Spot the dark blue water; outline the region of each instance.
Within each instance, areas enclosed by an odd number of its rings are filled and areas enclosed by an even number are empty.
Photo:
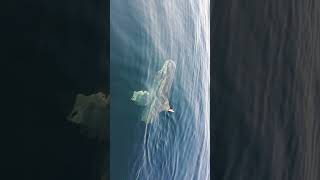
[[[210,173],[209,100],[210,74],[209,61],[210,57],[209,26],[209,0],[192,1],[178,0],[166,0],[162,1],[150,0],[111,0],[111,34],[110,89],[111,93],[110,152],[110,171],[112,180],[139,179],[165,180],[172,179],[197,179],[202,180],[209,179]],[[156,74],[167,59],[172,59],[176,65],[176,70],[170,94],[169,101],[175,111],[174,113],[162,112],[149,125],[140,120],[144,107],[135,105],[130,99],[134,90],[150,90],[152,84]]]
[[[213,150],[212,156],[213,178],[219,180],[320,180],[320,110],[320,98],[319,94],[320,88],[320,23],[320,1],[314,0],[303,1],[299,0],[267,0],[257,1],[237,0],[224,0],[222,1],[213,1],[212,18],[214,32],[212,36],[211,71],[212,75],[211,108],[212,127],[211,134]]]

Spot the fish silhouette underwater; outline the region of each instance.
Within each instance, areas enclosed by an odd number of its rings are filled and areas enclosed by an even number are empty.
[[[154,79],[154,81],[149,91],[139,90],[141,91],[134,91],[131,100],[135,102],[137,105],[145,107],[142,117],[142,119],[146,124],[151,123],[157,118],[159,113],[165,111],[170,112],[174,112],[170,105],[169,100],[170,92],[173,81],[175,74],[176,66],[175,62],[169,59],[165,61],[165,62],[161,69],[157,73]]]

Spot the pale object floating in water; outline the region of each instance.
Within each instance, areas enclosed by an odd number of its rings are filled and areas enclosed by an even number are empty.
[[[107,138],[107,106],[110,102],[110,97],[109,95],[107,99],[103,93],[100,92],[98,93],[87,96],[83,94],[78,94],[76,97],[75,103],[72,112],[68,115],[67,119],[72,122],[81,125],[83,129],[85,129],[89,137],[96,138],[104,140]]]
[[[150,97],[150,93],[147,91],[134,91],[133,95],[131,99],[131,100],[135,101],[137,105],[144,106],[148,105],[150,100],[149,95]]]
[[[163,111],[167,111],[174,112],[170,107],[168,97],[169,99],[170,94],[170,90],[172,85],[175,73],[176,65],[174,61],[170,60],[166,60],[163,66],[160,71],[158,71],[156,75],[153,83],[150,90],[148,91],[134,91],[132,96],[131,99],[133,101],[138,105],[142,106],[146,106],[142,116],[142,121],[146,122],[144,123],[149,123],[153,122],[153,120],[157,118],[158,114]]]

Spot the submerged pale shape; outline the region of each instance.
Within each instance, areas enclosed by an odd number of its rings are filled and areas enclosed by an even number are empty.
[[[74,123],[79,124],[84,128],[86,129],[89,137],[95,137],[101,139],[105,139],[106,137],[106,132],[107,110],[107,104],[109,104],[110,96],[107,99],[103,93],[99,92],[99,93],[94,94],[86,96],[87,95],[79,94],[77,95],[73,109],[69,116],[66,118],[70,121]]]
[[[176,65],[174,61],[170,60],[166,60],[163,66],[160,71],[158,71],[155,77],[154,81],[150,90],[148,91],[134,91],[133,95],[131,99],[131,100],[135,101],[137,105],[146,106],[146,107],[143,113],[142,120],[146,123],[150,123],[157,117],[160,112],[170,109],[169,100],[170,91],[175,73]]]

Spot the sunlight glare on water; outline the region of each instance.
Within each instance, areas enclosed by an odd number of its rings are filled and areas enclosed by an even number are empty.
[[[209,0],[190,1],[180,0],[111,0],[111,31],[110,35],[111,41],[111,59],[110,63],[111,71],[110,83],[112,100],[111,109],[111,153],[111,161],[110,165],[111,179],[133,179],[146,180],[151,179],[160,180],[175,179],[179,180],[188,179],[210,180],[210,146],[209,105],[210,69],[210,27],[209,10],[210,4]],[[138,106],[130,101],[133,91],[143,90],[150,91],[157,73],[167,59],[172,59],[176,65],[172,86],[169,93],[169,101],[175,112],[174,113],[162,112],[149,124],[141,121],[142,115],[146,107]]]

